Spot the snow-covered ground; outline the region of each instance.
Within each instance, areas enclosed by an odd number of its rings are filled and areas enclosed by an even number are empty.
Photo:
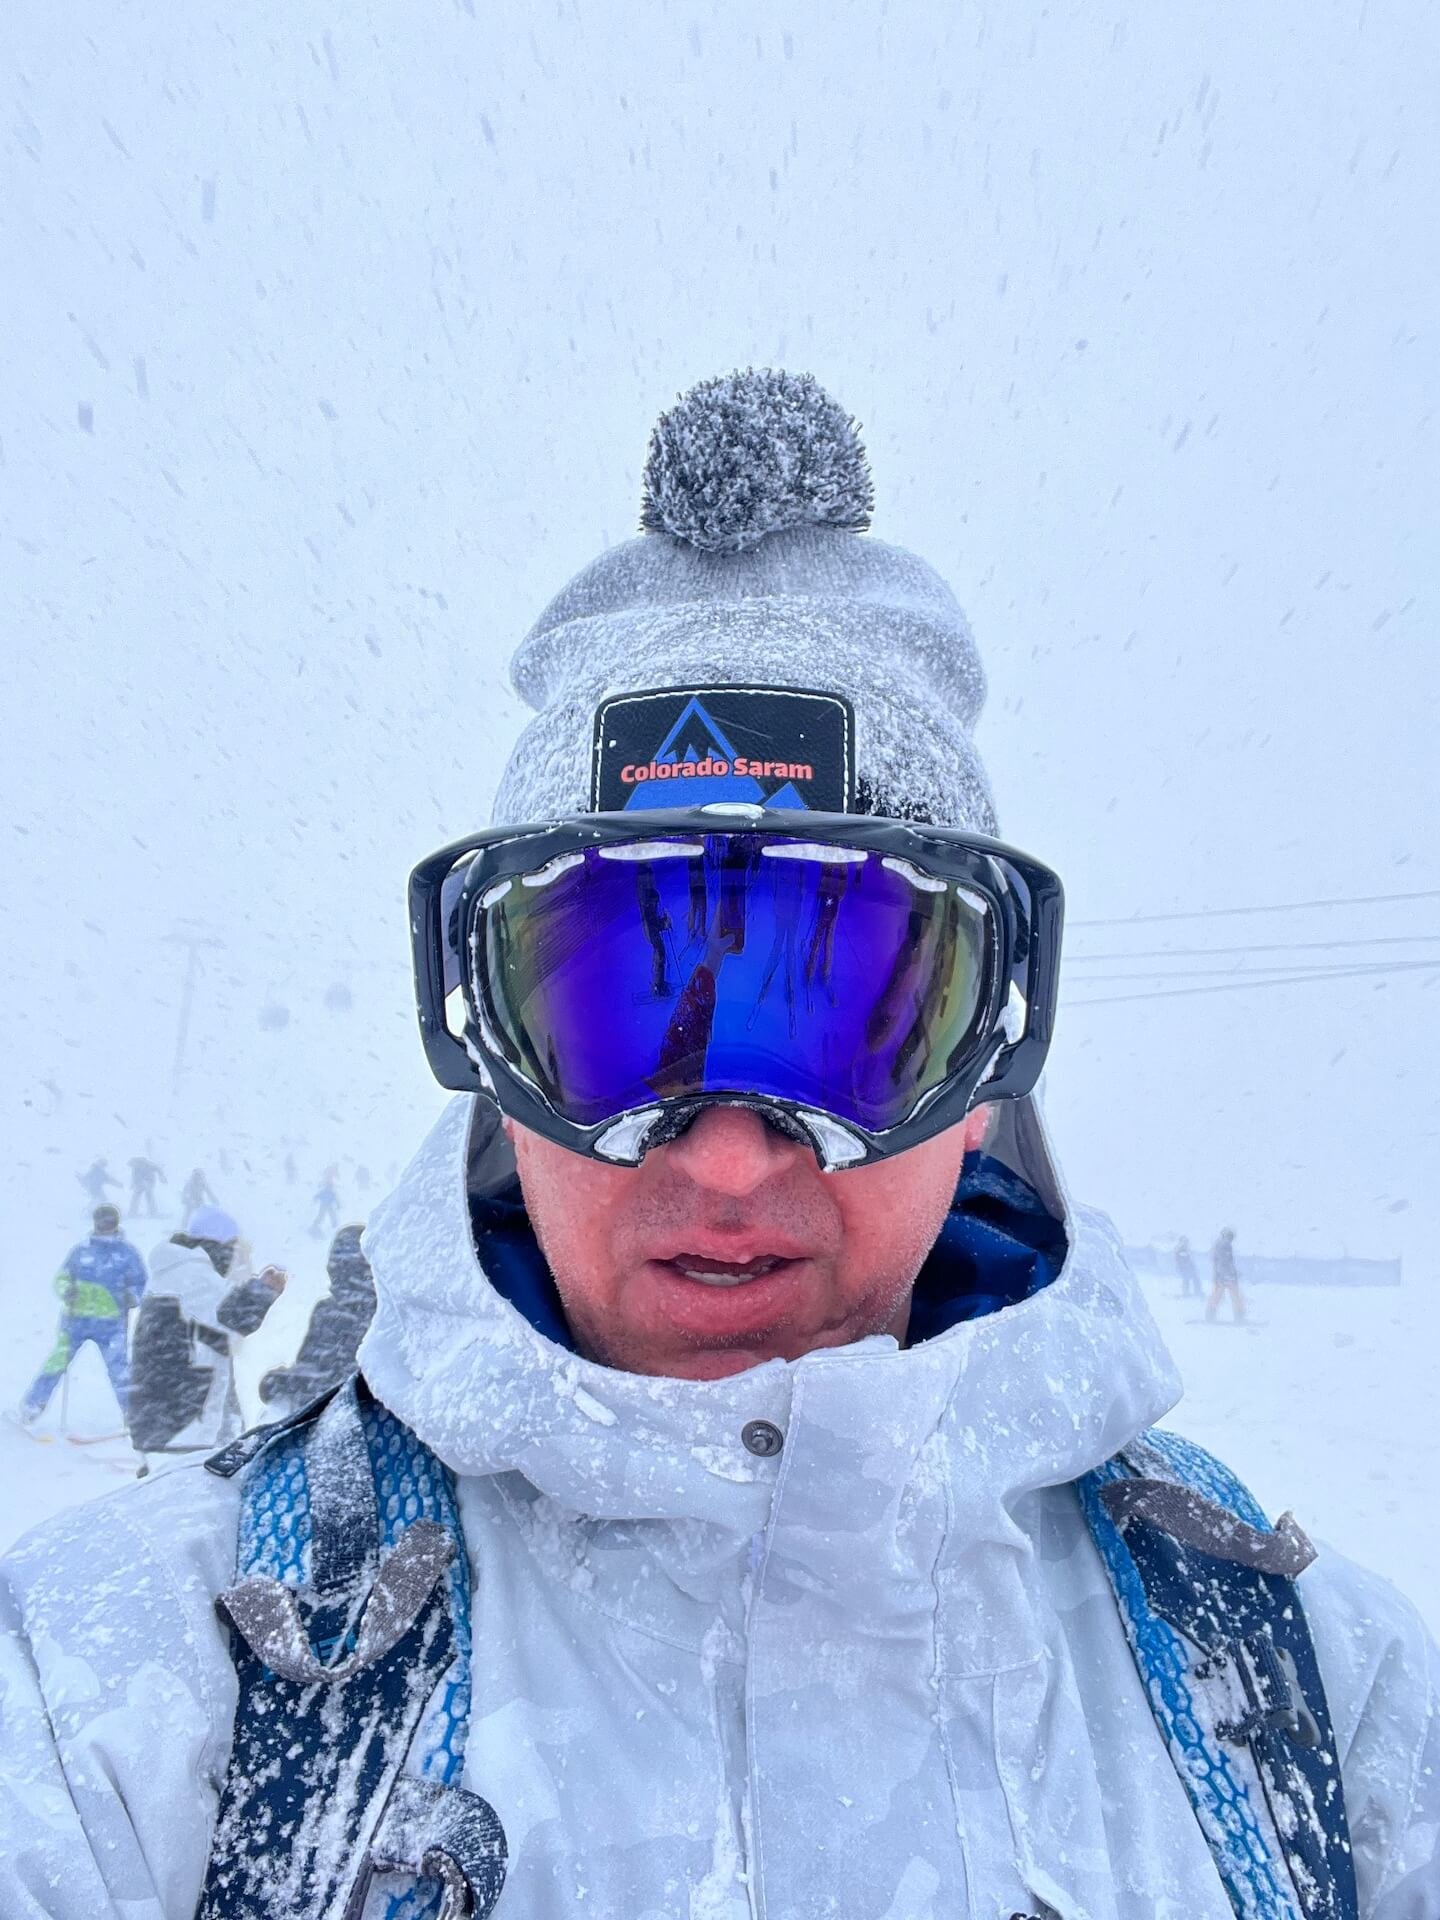
[[[1440,1303],[1424,1275],[1399,1288],[1368,1290],[1278,1287],[1252,1294],[1249,1325],[1203,1324],[1197,1301],[1180,1299],[1174,1279],[1146,1279],[1144,1288],[1186,1379],[1186,1396],[1170,1423],[1224,1456],[1273,1514],[1290,1507],[1307,1531],[1393,1579],[1440,1634],[1440,1539],[1431,1523],[1440,1476],[1440,1432],[1433,1416],[1433,1369],[1440,1331]],[[124,1445],[39,1444],[7,1424],[0,1431],[0,1543],[4,1545],[53,1511],[123,1485],[130,1468]],[[265,1367],[291,1357],[323,1281],[324,1240],[312,1239],[283,1197],[275,1203],[269,1238],[257,1233],[256,1255],[287,1257],[292,1285],[243,1356],[242,1382],[250,1414],[258,1409],[252,1386]],[[12,1407],[43,1354],[51,1327],[49,1303],[39,1293],[11,1305],[10,1338],[0,1359],[0,1396]],[[110,1433],[116,1424],[102,1370],[92,1349],[78,1361],[68,1409],[73,1432]]]

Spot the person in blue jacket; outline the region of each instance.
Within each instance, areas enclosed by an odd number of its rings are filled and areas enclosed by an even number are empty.
[[[94,1209],[91,1236],[71,1250],[53,1284],[63,1306],[55,1346],[24,1397],[21,1408],[21,1421],[28,1426],[38,1421],[79,1350],[92,1341],[100,1353],[123,1420],[128,1396],[127,1328],[129,1316],[144,1294],[148,1274],[139,1252],[122,1235],[118,1208],[105,1202]]]

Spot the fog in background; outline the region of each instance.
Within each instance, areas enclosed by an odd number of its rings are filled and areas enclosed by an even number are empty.
[[[6,192],[0,198],[0,828],[4,849],[0,1068],[0,1288],[13,1309],[39,1292],[86,1216],[76,1170],[152,1149],[176,1185],[198,1163],[244,1222],[296,1162],[296,1207],[334,1161],[348,1217],[366,1210],[440,1108],[414,1030],[403,885],[422,853],[480,823],[523,715],[505,675],[515,641],[576,568],[635,529],[644,446],[653,417],[693,380],[753,363],[811,372],[861,419],[876,478],[876,534],[924,554],[951,582],[974,623],[992,686],[980,737],[1008,836],[1060,869],[1072,919],[1047,1111],[1073,1190],[1115,1214],[1129,1240],[1235,1226],[1244,1251],[1403,1255],[1407,1288],[1434,1286],[1440,929],[1437,803],[1436,20],[1425,0],[1183,10],[987,4],[359,5],[80,4],[10,7],[0,28]]]

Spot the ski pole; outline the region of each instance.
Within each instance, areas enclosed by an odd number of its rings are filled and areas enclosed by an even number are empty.
[[[132,1309],[132,1302],[127,1298],[121,1308],[120,1317],[120,1348],[125,1370],[126,1392],[119,1408],[122,1426],[129,1435],[130,1327]]]
[[[62,1437],[68,1437],[68,1403],[69,1369],[72,1352],[70,1339],[67,1332],[66,1341],[66,1351],[60,1385],[60,1430]]]
[[[74,1278],[67,1273],[67,1284],[64,1298],[65,1316],[64,1336],[65,1344],[64,1366],[62,1372],[60,1386],[60,1431],[63,1437],[68,1437],[68,1404],[69,1370],[75,1352],[73,1332],[74,1310],[76,1295]]]

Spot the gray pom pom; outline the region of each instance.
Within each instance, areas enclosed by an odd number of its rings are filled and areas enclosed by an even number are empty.
[[[699,383],[661,417],[652,436],[645,469],[641,524],[646,531],[666,532],[704,551],[740,552],[782,529],[817,524],[856,532],[869,526],[873,503],[872,481],[857,424],[811,377],[770,370],[749,370]]]

